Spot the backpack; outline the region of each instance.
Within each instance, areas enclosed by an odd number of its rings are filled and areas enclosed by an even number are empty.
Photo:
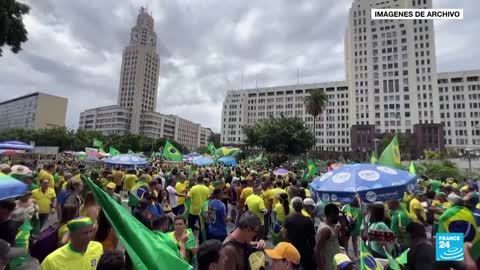
[[[230,239],[229,241],[223,243],[223,247],[230,245],[243,249],[245,257],[244,256],[244,261],[245,269],[242,270],[264,270],[265,268],[265,256],[263,252],[257,250],[249,245],[239,243],[234,240]]]
[[[30,249],[30,255],[35,258],[39,260],[40,264],[47,256],[58,248],[58,241],[59,243],[58,234],[59,224],[54,224],[41,232],[38,236],[36,241],[33,244]]]

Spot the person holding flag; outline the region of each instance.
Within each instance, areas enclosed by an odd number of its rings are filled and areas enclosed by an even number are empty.
[[[312,160],[308,160],[307,165],[307,167],[304,174],[303,179],[305,181],[307,181],[313,178],[318,173],[318,169],[314,161]]]
[[[166,141],[162,157],[166,159],[166,160],[175,161],[182,161],[183,159],[183,157],[180,151],[174,147],[175,146],[168,141]]]

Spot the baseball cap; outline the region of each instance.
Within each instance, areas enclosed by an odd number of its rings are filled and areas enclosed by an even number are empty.
[[[112,182],[108,182],[110,183],[107,183],[106,187],[111,189],[115,189],[116,188],[116,184]]]
[[[315,204],[314,200],[310,198],[305,198],[303,201],[304,206],[314,206]]]
[[[281,242],[277,244],[274,249],[266,249],[265,252],[270,258],[275,259],[285,259],[294,264],[299,264],[300,262],[300,254],[298,250],[290,243],[286,242]]]
[[[348,266],[352,264],[352,262],[349,257],[345,254],[341,253],[339,253],[334,256],[334,262],[337,268],[342,270],[347,268]]]
[[[24,256],[26,255],[26,251],[24,249],[11,247],[9,243],[2,239],[0,239],[0,258],[6,258],[10,259],[12,258]]]

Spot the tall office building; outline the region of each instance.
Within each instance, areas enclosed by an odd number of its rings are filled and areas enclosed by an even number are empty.
[[[81,112],[79,120],[79,129],[100,131],[103,135],[132,133],[154,138],[164,138],[176,141],[195,151],[197,147],[207,145],[211,130],[189,120],[173,115],[166,115],[156,112],[157,93],[159,74],[159,55],[156,50],[157,36],[154,30],[154,21],[152,17],[145,9],[141,8],[137,17],[136,25],[131,30],[129,45],[123,50],[122,62],[117,105],[94,108]]]
[[[375,125],[376,133],[391,132],[413,132],[415,124],[440,124],[439,108],[433,20],[371,20],[371,8],[432,8],[432,0],[355,0],[350,8],[349,19],[345,40],[346,66],[346,74],[350,92],[350,125]]]
[[[122,107],[131,109],[130,133],[139,133],[141,116],[142,112],[147,111],[155,111],[156,107],[159,72],[159,55],[157,52],[157,36],[154,30],[154,21],[152,16],[142,7],[137,17],[136,25],[132,28],[130,36],[130,42],[123,52],[119,89],[118,98],[118,104]]]

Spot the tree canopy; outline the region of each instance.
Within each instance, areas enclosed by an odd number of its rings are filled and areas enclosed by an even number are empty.
[[[277,118],[270,117],[256,122],[253,126],[246,126],[242,127],[243,131],[246,136],[245,142],[248,146],[264,148],[268,153],[285,154],[299,154],[303,153],[313,145],[314,139],[312,132],[307,128],[305,126],[303,120],[296,118],[288,118],[281,114],[281,117]]]
[[[23,22],[23,16],[29,13],[30,8],[27,4],[20,3],[15,0],[2,0],[0,3],[0,56],[2,56],[2,47],[6,45],[10,47],[11,51],[14,53],[18,53],[21,49],[21,44],[28,40],[27,31]]]
[[[148,152],[157,151],[165,145],[166,139],[162,138],[156,139],[134,134],[127,134],[123,135],[113,134],[108,136],[104,136],[99,132],[80,129],[76,131],[68,129],[64,127],[57,127],[53,128],[36,130],[30,129],[12,129],[0,132],[0,141],[17,140],[27,143],[33,140],[37,146],[58,146],[60,151],[69,150],[82,151],[87,147],[92,147],[92,143],[94,138],[103,142],[103,147],[107,152],[110,145],[122,152],[126,154],[129,149],[136,152]],[[187,152],[186,147],[172,140],[169,140],[177,149],[183,153]]]

